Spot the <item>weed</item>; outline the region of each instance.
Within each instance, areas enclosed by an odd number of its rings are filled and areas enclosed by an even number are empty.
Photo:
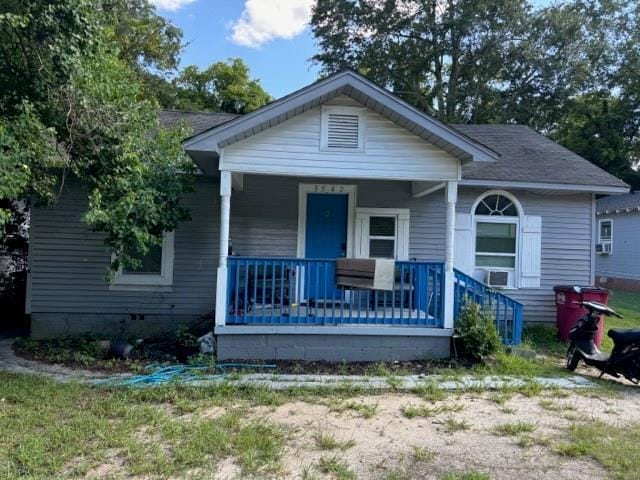
[[[565,404],[555,402],[549,399],[542,399],[539,401],[539,405],[546,410],[556,412],[574,411],[577,408],[573,405],[564,403]]]
[[[516,444],[522,448],[527,448],[535,445],[539,446],[543,446],[547,447],[551,444],[551,440],[546,437],[537,437],[529,434],[525,434],[518,437]]]
[[[437,453],[420,446],[413,446],[413,457],[415,461],[420,462],[430,462],[434,460],[437,455]]]
[[[526,433],[532,433],[537,427],[531,423],[519,421],[518,422],[508,423],[497,425],[492,429],[492,433],[499,435],[514,436]]]
[[[356,474],[350,469],[346,463],[335,456],[331,457],[322,456],[318,462],[317,467],[319,471],[325,474],[332,474],[336,480],[356,480]]]
[[[510,415],[511,414],[513,414],[517,411],[513,408],[504,406],[500,410],[502,413]]]
[[[445,419],[439,423],[444,427],[446,432],[450,434],[459,431],[466,430],[470,429],[471,425],[467,422],[463,420],[458,420],[451,416],[450,416]]]
[[[448,473],[441,477],[440,480],[490,480],[489,475],[480,472],[473,471],[469,472],[453,473]]]
[[[461,411],[464,408],[462,404],[458,404],[434,406],[433,407],[426,405],[415,405],[407,404],[402,407],[401,410],[404,416],[409,419],[417,417],[433,417],[442,413],[452,413]]]
[[[334,450],[336,449],[345,450],[356,445],[354,440],[342,441],[337,440],[334,435],[325,431],[321,429],[319,429],[314,433],[313,438],[317,447],[322,450]]]
[[[413,389],[413,393],[421,396],[426,401],[431,401],[431,402],[443,400],[446,396],[446,392],[434,381],[429,381],[420,385]]]
[[[513,398],[513,394],[509,393],[493,393],[489,398],[489,400],[499,405],[503,405],[512,398]]]
[[[378,408],[378,403],[366,403],[351,401],[347,401],[339,404],[330,408],[331,411],[339,413],[342,413],[348,410],[354,412],[365,419],[369,419],[373,417],[377,414]]]

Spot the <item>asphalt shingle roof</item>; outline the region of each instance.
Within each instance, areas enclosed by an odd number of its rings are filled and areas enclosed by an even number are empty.
[[[223,113],[195,112],[176,110],[168,110],[161,110],[160,117],[160,122],[163,127],[170,127],[180,120],[186,120],[192,130],[192,135],[196,135],[215,126],[222,124],[237,117],[237,114]]]
[[[480,162],[470,163],[463,166],[463,179],[498,181],[549,183],[605,187],[627,187],[625,183],[580,156],[527,127],[519,125],[472,125],[460,124],[451,126],[465,135],[497,152],[500,156],[496,162]],[[169,126],[182,119],[186,120],[193,130],[193,136],[235,118],[237,114],[189,112],[176,110],[165,110],[160,113],[162,126]]]
[[[640,193],[609,196],[597,200],[596,205],[597,212],[600,212],[640,208]]]
[[[627,187],[623,181],[603,170],[582,157],[529,128],[521,125],[452,125],[453,127],[496,151],[501,155],[497,162],[489,163],[470,163],[463,166],[463,179],[543,183],[555,183],[573,185],[616,187]]]

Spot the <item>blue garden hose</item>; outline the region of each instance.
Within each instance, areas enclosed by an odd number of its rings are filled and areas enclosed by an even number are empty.
[[[165,384],[170,382],[187,383],[198,381],[220,381],[224,379],[227,374],[226,369],[233,368],[243,368],[250,369],[254,368],[263,369],[270,369],[277,368],[274,364],[263,365],[236,363],[223,363],[221,364],[216,364],[215,367],[195,365],[182,365],[160,366],[156,364],[152,364],[145,367],[146,370],[155,369],[152,373],[125,377],[113,377],[101,380],[95,381],[94,386],[144,387]],[[220,373],[210,374],[202,374],[197,372],[207,371],[212,369]]]

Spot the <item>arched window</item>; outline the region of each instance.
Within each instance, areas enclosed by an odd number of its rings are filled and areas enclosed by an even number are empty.
[[[475,219],[475,268],[493,271],[504,271],[509,272],[509,286],[513,286],[517,264],[518,246],[519,218],[521,214],[521,208],[516,198],[506,192],[487,192],[477,200],[473,211]]]

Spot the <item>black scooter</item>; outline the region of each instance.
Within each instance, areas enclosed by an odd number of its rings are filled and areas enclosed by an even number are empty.
[[[636,384],[640,383],[640,329],[610,329],[607,334],[614,341],[614,347],[611,355],[601,352],[597,347],[594,340],[597,333],[601,314],[624,318],[606,305],[592,301],[584,301],[581,287],[573,287],[574,291],[580,295],[579,304],[589,312],[578,320],[577,324],[570,331],[570,344],[567,354],[567,368],[571,371],[575,371],[581,359],[586,364],[601,370],[601,375],[607,374],[617,377],[621,375]]]

